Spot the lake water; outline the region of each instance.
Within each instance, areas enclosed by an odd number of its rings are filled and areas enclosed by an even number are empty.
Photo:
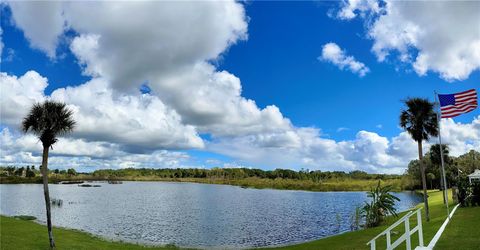
[[[79,187],[75,185],[49,185],[52,198],[63,199],[62,207],[52,207],[53,225],[82,230],[111,239],[157,245],[166,244],[188,247],[230,249],[291,244],[308,241],[350,230],[350,217],[357,205],[362,205],[367,199],[365,192],[319,192],[247,189],[233,186],[186,183],[156,182],[126,182],[118,185],[100,183],[101,187]],[[0,213],[6,215],[32,215],[37,217],[39,221],[45,222],[45,211],[42,184],[22,184],[8,185],[2,184],[0,188]],[[395,193],[401,200],[396,206],[401,211],[410,208],[421,201],[420,197],[409,192]]]

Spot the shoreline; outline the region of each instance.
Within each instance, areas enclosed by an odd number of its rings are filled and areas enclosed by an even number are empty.
[[[144,182],[148,181],[155,182],[197,183],[237,186],[243,188],[263,189],[286,190],[292,190],[318,192],[332,192],[369,191],[379,180],[347,179],[333,179],[325,181],[321,181],[315,182],[310,180],[276,179],[271,179],[252,177],[240,179],[197,178],[158,178],[149,176],[145,177],[115,178],[116,179],[98,178],[93,178],[90,176],[80,176],[72,178],[61,178],[49,177],[49,184],[68,185],[74,184],[58,184],[62,181],[82,181],[86,182],[103,181],[133,181]],[[29,178],[17,178],[1,177],[0,184],[41,184],[41,177]],[[392,185],[395,192],[406,191],[414,191],[402,188],[402,179],[388,179],[386,180],[381,180],[382,185]],[[111,184],[114,185],[122,185],[120,184]]]

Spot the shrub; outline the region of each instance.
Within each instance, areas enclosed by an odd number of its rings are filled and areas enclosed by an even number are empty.
[[[475,182],[471,184],[472,189],[471,204],[473,206],[480,206],[480,184],[479,182]]]
[[[368,228],[378,226],[383,220],[385,216],[389,214],[397,216],[395,207],[395,202],[400,200],[399,198],[389,193],[393,187],[389,185],[382,187],[381,186],[379,181],[376,187],[371,189],[366,195],[372,199],[369,204],[367,201],[362,209],[363,215],[365,219],[365,227]]]

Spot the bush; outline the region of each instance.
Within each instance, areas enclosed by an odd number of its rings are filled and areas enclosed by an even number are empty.
[[[474,206],[480,206],[480,182],[475,182],[471,184],[472,192],[471,201],[471,205]]]
[[[458,182],[458,201],[462,207],[465,207],[469,205],[468,198],[468,197],[470,193],[470,186],[468,180],[465,178],[461,178]]]
[[[371,189],[366,195],[372,199],[369,204],[367,201],[362,209],[363,215],[365,219],[365,227],[369,228],[378,226],[388,214],[394,215],[396,218],[397,214],[396,213],[395,202],[400,200],[399,198],[391,194],[392,186],[388,185],[381,188],[380,181],[379,181],[376,187]]]

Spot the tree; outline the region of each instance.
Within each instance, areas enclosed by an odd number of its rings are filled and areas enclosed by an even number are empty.
[[[44,195],[46,208],[47,224],[50,246],[51,248],[55,248],[52,230],[50,203],[48,184],[48,158],[49,150],[58,140],[58,136],[64,135],[72,131],[75,125],[75,121],[73,119],[73,112],[65,106],[66,104],[48,100],[42,103],[35,103],[27,115],[23,120],[22,127],[25,134],[30,131],[37,135],[43,146],[42,165],[41,169],[43,180]]]
[[[26,173],[26,177],[29,178],[35,177],[35,172],[32,170],[27,166]]]
[[[436,114],[433,108],[434,104],[423,98],[409,98],[404,102],[407,108],[401,111],[400,118],[400,126],[406,130],[417,143],[422,182],[426,220],[430,221],[429,212],[427,190],[425,171],[425,166],[422,160],[423,159],[422,144],[423,140],[427,140],[432,136],[438,136],[438,123]]]
[[[76,169],[71,168],[67,170],[67,174],[70,176],[75,176],[77,174],[75,170]]]
[[[475,169],[480,169],[480,152],[474,150],[470,150],[469,152],[462,155],[461,155],[454,160],[456,166],[463,171],[467,175],[474,172]]]
[[[436,178],[435,174],[434,174],[430,172],[429,174],[428,172],[426,176],[429,181],[430,179],[430,188],[433,189],[433,185],[432,183],[435,178]]]
[[[24,167],[21,167],[15,170],[15,175],[21,177],[23,176],[23,173],[25,169]]]

